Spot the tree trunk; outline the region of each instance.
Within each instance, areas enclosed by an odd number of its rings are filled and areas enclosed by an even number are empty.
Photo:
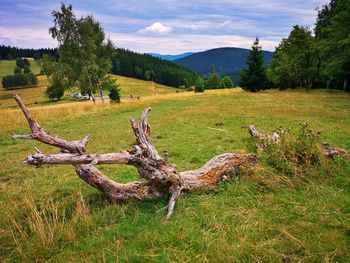
[[[277,132],[273,132],[272,135],[265,134],[257,132],[255,126],[251,125],[247,126],[248,130],[248,131],[252,137],[253,137],[260,140],[265,140],[276,144],[280,143],[281,137],[288,129],[283,129]],[[325,142],[320,145],[323,149],[323,155],[328,158],[333,158],[333,157],[338,155],[343,157],[347,159],[350,159],[350,155],[346,150],[341,148],[336,148],[335,146],[331,146],[327,143]]]
[[[196,170],[179,172],[175,165],[168,162],[168,155],[160,156],[152,142],[151,137],[151,129],[148,123],[147,117],[152,108],[146,108],[142,114],[141,118],[138,122],[131,118],[129,119],[136,138],[136,145],[130,150],[113,153],[99,154],[89,153],[86,147],[91,136],[84,137],[81,141],[67,141],[56,136],[52,137],[33,119],[18,95],[13,95],[27,120],[32,133],[28,135],[14,135],[13,139],[32,139],[59,148],[61,153],[46,155],[36,148],[37,153],[29,156],[24,162],[27,165],[33,165],[37,167],[41,165],[49,164],[51,165],[70,164],[74,166],[76,174],[89,185],[104,193],[111,199],[117,201],[122,201],[130,199],[136,199],[141,200],[158,198],[165,195],[169,197],[168,210],[166,218],[168,218],[172,215],[176,201],[183,191],[190,191],[198,188],[216,186],[219,182],[240,171],[254,165],[259,161],[256,156],[248,154],[239,154],[225,153],[214,157],[206,164],[203,167]],[[95,166],[100,164],[121,164],[134,166],[143,180],[124,184],[113,181],[99,171]]]

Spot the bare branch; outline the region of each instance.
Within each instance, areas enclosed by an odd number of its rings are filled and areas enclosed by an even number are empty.
[[[88,184],[93,187],[104,193],[113,200],[122,201],[132,198],[141,200],[161,197],[165,194],[170,194],[166,219],[170,218],[174,210],[176,201],[180,195],[182,190],[191,190],[198,187],[213,186],[218,184],[218,182],[226,178],[233,172],[235,173],[241,169],[258,162],[257,157],[250,155],[224,154],[214,157],[205,165],[201,168],[197,170],[179,173],[175,165],[168,162],[168,152],[164,151],[162,159],[152,142],[151,135],[151,128],[148,122],[147,117],[152,108],[146,108],[143,112],[140,120],[129,119],[136,138],[137,143],[131,151],[123,151],[115,153],[97,154],[91,154],[86,152],[86,146],[90,138],[89,134],[79,141],[68,141],[58,138],[58,135],[50,136],[32,117],[18,95],[14,95],[15,98],[27,120],[32,132],[30,135],[15,135],[14,138],[21,139],[33,139],[60,148],[61,153],[46,155],[36,148],[37,153],[32,155],[28,156],[24,163],[28,165],[38,166],[48,164],[70,164],[74,166],[77,175]],[[94,166],[101,164],[123,164],[132,165],[136,167],[141,178],[147,180],[143,182],[132,182],[124,184],[113,181],[103,174]]]
[[[37,166],[45,164],[74,164],[72,165],[81,164],[90,164],[93,162],[94,165],[103,164],[128,164],[135,165],[136,157],[128,152],[126,151],[117,153],[95,154],[85,154],[67,153],[63,153],[46,155],[41,152],[28,156],[25,163],[29,165],[33,165]]]
[[[80,142],[74,141],[70,142],[62,139],[60,139],[56,136],[53,137],[46,133],[42,127],[33,119],[28,110],[25,106],[18,94],[14,94],[14,98],[20,107],[32,131],[32,135],[16,135],[12,138],[17,139],[33,139],[41,142],[47,144],[75,153],[82,153],[86,152],[85,145]]]

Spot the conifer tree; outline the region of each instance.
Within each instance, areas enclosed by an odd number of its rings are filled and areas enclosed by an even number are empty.
[[[259,44],[259,40],[257,36],[252,46],[246,62],[248,67],[247,69],[242,70],[239,79],[239,85],[246,90],[254,92],[258,91],[265,88],[266,80],[266,75],[264,65],[263,67],[264,60],[261,46]]]

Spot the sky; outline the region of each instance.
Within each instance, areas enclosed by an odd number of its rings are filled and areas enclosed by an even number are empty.
[[[273,51],[280,41],[287,36],[294,25],[308,26],[311,30],[314,26],[317,12],[315,9],[327,3],[327,0],[266,0],[262,1],[254,0],[186,0],[177,1],[173,0],[103,0],[99,1],[85,0],[72,0],[64,4],[71,4],[77,17],[91,15],[100,22],[107,36],[114,42],[115,46],[126,48],[134,51],[146,53],[177,54],[187,52],[196,52],[219,47],[234,47],[249,48],[257,35],[263,48],[263,49]],[[38,0],[14,1],[0,0],[0,44],[4,44],[26,48],[33,48],[56,47],[58,43],[50,37],[47,29],[53,24],[51,14],[52,10],[58,10],[62,1]]]

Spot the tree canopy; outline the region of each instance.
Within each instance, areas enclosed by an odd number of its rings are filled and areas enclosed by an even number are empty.
[[[112,42],[106,37],[104,32],[99,23],[91,15],[77,19],[74,13],[71,5],[62,4],[60,10],[52,12],[54,24],[49,30],[52,37],[57,40],[59,45],[58,49],[59,59],[57,63],[61,65],[55,72],[66,79],[66,89],[74,86],[78,86],[82,93],[92,95],[97,88],[100,81],[107,73],[111,68],[111,60],[114,49]]]
[[[265,88],[266,86],[266,78],[265,69],[263,65],[264,63],[264,59],[262,51],[262,47],[259,44],[259,40],[257,36],[252,46],[251,50],[247,58],[247,64],[248,68],[241,71],[239,79],[239,86],[249,91],[255,92]]]

